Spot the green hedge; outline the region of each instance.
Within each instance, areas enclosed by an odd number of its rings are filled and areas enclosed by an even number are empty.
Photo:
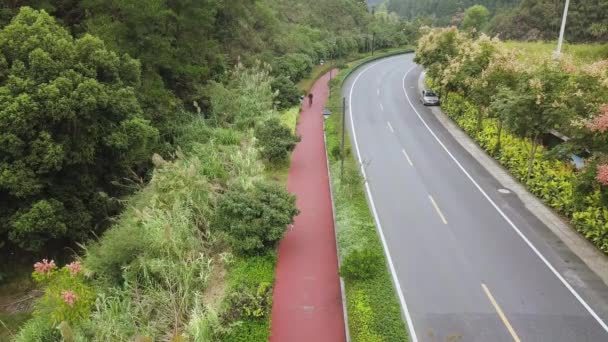
[[[379,271],[370,273],[367,277],[346,277],[345,282],[345,293],[350,337],[353,342],[382,341],[409,341],[406,327],[402,315],[400,306],[384,256],[384,251],[371,214],[368,205],[357,163],[351,152],[350,140],[346,138],[345,174],[340,180],[340,159],[341,119],[340,110],[334,109],[335,114],[326,120],[326,147],[329,155],[330,173],[335,210],[338,251],[341,260],[347,259],[350,254],[359,251],[367,251],[363,254],[371,255],[367,263],[376,263]],[[411,49],[399,49],[353,62],[338,74],[331,84],[332,92],[327,107],[338,109],[341,105],[341,88],[344,81],[353,70],[371,60],[412,51]],[[375,257],[381,254],[381,258]]]
[[[517,179],[546,204],[560,214],[570,219],[574,228],[604,252],[608,254],[608,209],[604,208],[599,190],[593,190],[589,193],[584,193],[576,188],[577,175],[573,167],[569,163],[548,156],[544,148],[539,147],[536,153],[532,174],[528,183],[526,179],[529,153],[532,145],[530,141],[517,137],[503,129],[500,141],[500,146],[496,148],[497,141],[498,121],[488,118],[483,120],[481,130],[477,134],[477,107],[458,94],[451,93],[443,101],[443,110],[450,117],[470,136],[493,157],[501,163]]]

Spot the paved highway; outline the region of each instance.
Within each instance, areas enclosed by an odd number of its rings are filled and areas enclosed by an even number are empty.
[[[422,69],[414,64],[412,55],[401,55],[384,59],[362,67],[350,76],[342,90],[346,98],[348,123],[354,151],[361,163],[372,208],[383,239],[406,319],[416,341],[608,341],[607,308],[608,291],[604,283],[575,256],[534,216],[530,213],[516,195],[499,193],[500,184],[456,141],[427,108],[420,104],[417,84]]]

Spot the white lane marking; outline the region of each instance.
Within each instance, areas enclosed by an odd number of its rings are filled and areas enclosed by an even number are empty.
[[[402,152],[405,157],[410,165],[413,166],[413,164],[409,156],[405,150],[406,149],[402,149]]]
[[[482,283],[481,286],[491,303],[494,307],[501,320],[506,327],[515,342],[519,342],[521,341],[517,334],[504,313],[500,307],[490,291],[486,285]]]
[[[384,110],[382,103],[380,103],[380,107],[381,111],[385,111]]]
[[[387,121],[387,124],[391,132],[394,133],[394,130],[390,122]]]
[[[377,94],[379,97],[380,93],[380,88],[377,88]]]
[[[437,204],[434,199],[430,194],[429,196],[428,196],[437,213],[441,219],[443,223],[447,225],[448,223],[445,217]]]
[[[365,181],[365,188],[376,224],[387,259],[392,278],[396,289],[403,313],[404,313],[408,327],[411,342],[418,342],[417,336],[415,332],[412,319],[407,306],[391,255],[387,245],[386,239],[382,228],[376,208],[367,179],[363,162],[361,157],[356,134],[352,112],[352,96],[354,87],[361,76],[368,70],[382,61],[380,61],[370,65],[361,71],[353,81],[349,94],[349,103],[348,105],[349,115],[355,148],[362,175]]]
[[[549,269],[562,283],[590,314],[601,326],[608,333],[608,327],[589,305],[585,301],[545,257],[540,252],[531,242],[511,220],[488,195],[466,170],[431,129],[418,111],[417,111],[409,97],[405,88],[405,77],[417,66],[414,66],[405,73],[402,80],[402,88],[407,100],[414,111],[426,128],[444,150],[456,164],[459,168],[481,193],[486,199],[512,228],[534,252]]]

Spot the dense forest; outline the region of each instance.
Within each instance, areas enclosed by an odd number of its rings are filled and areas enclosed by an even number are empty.
[[[388,7],[389,10],[397,13],[404,18],[411,20],[418,18],[423,18],[431,24],[438,26],[443,26],[460,23],[462,15],[467,8],[476,5],[482,5],[487,8],[492,12],[496,12],[499,9],[514,6],[519,0],[388,0]]]
[[[454,25],[458,26],[462,23],[466,9],[474,5],[481,5],[487,8],[492,17],[482,29],[493,35],[498,35],[504,39],[527,40],[553,40],[557,38],[564,8],[565,0],[480,0],[476,1],[462,0],[388,0],[388,9],[409,20],[419,19],[425,23],[440,26]],[[572,1],[569,8],[568,23],[565,34],[565,40],[572,42],[605,41],[608,36],[608,0],[584,0],[582,1]]]
[[[12,251],[47,255],[73,242],[81,242],[100,234],[123,207],[120,198],[149,181],[151,173],[150,157],[153,152],[170,159],[177,147],[175,135],[191,118],[187,112],[200,112],[204,117],[212,118],[212,95],[227,78],[234,65],[268,65],[272,78],[272,90],[279,92],[273,103],[278,108],[288,108],[300,99],[295,83],[322,59],[339,58],[355,53],[377,48],[402,45],[416,33],[414,27],[381,10],[372,16],[362,0],[325,0],[312,5],[305,1],[295,0],[171,1],[141,0],[119,1],[84,0],[13,0],[0,3],[0,90],[0,124],[3,128],[0,139],[0,250],[7,254]],[[27,12],[15,18],[22,6],[44,10],[39,14]],[[230,120],[218,124],[231,125]]]
[[[505,39],[528,40],[552,40],[557,38],[564,8],[564,1],[546,0],[523,0],[520,4],[512,9],[499,12],[491,23],[491,32],[499,35]],[[608,1],[603,0],[570,1],[565,37],[566,40],[572,42],[605,42],[608,37]]]

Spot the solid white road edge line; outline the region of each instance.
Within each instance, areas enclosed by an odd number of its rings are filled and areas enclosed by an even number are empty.
[[[462,165],[447,148],[432,130],[414,106],[409,97],[405,88],[405,79],[410,72],[418,66],[415,65],[404,74],[402,81],[402,88],[407,100],[409,104],[426,128],[445,151],[467,177],[475,186],[487,200],[497,211],[503,218],[534,252],[541,260],[562,283],[582,305],[601,326],[608,333],[608,327],[589,305],[585,301],[541,253],[500,208],[471,176]]]
[[[376,62],[363,69],[354,79],[349,92],[349,101],[348,105],[349,115],[355,148],[362,175],[365,181],[365,188],[379,233],[389,266],[389,267],[402,309],[405,316],[408,327],[411,342],[418,342],[418,340],[413,325],[412,319],[408,309],[394,265],[387,244],[379,218],[366,175],[359,149],[352,113],[352,95],[354,87],[359,78],[368,70],[381,62]]]

